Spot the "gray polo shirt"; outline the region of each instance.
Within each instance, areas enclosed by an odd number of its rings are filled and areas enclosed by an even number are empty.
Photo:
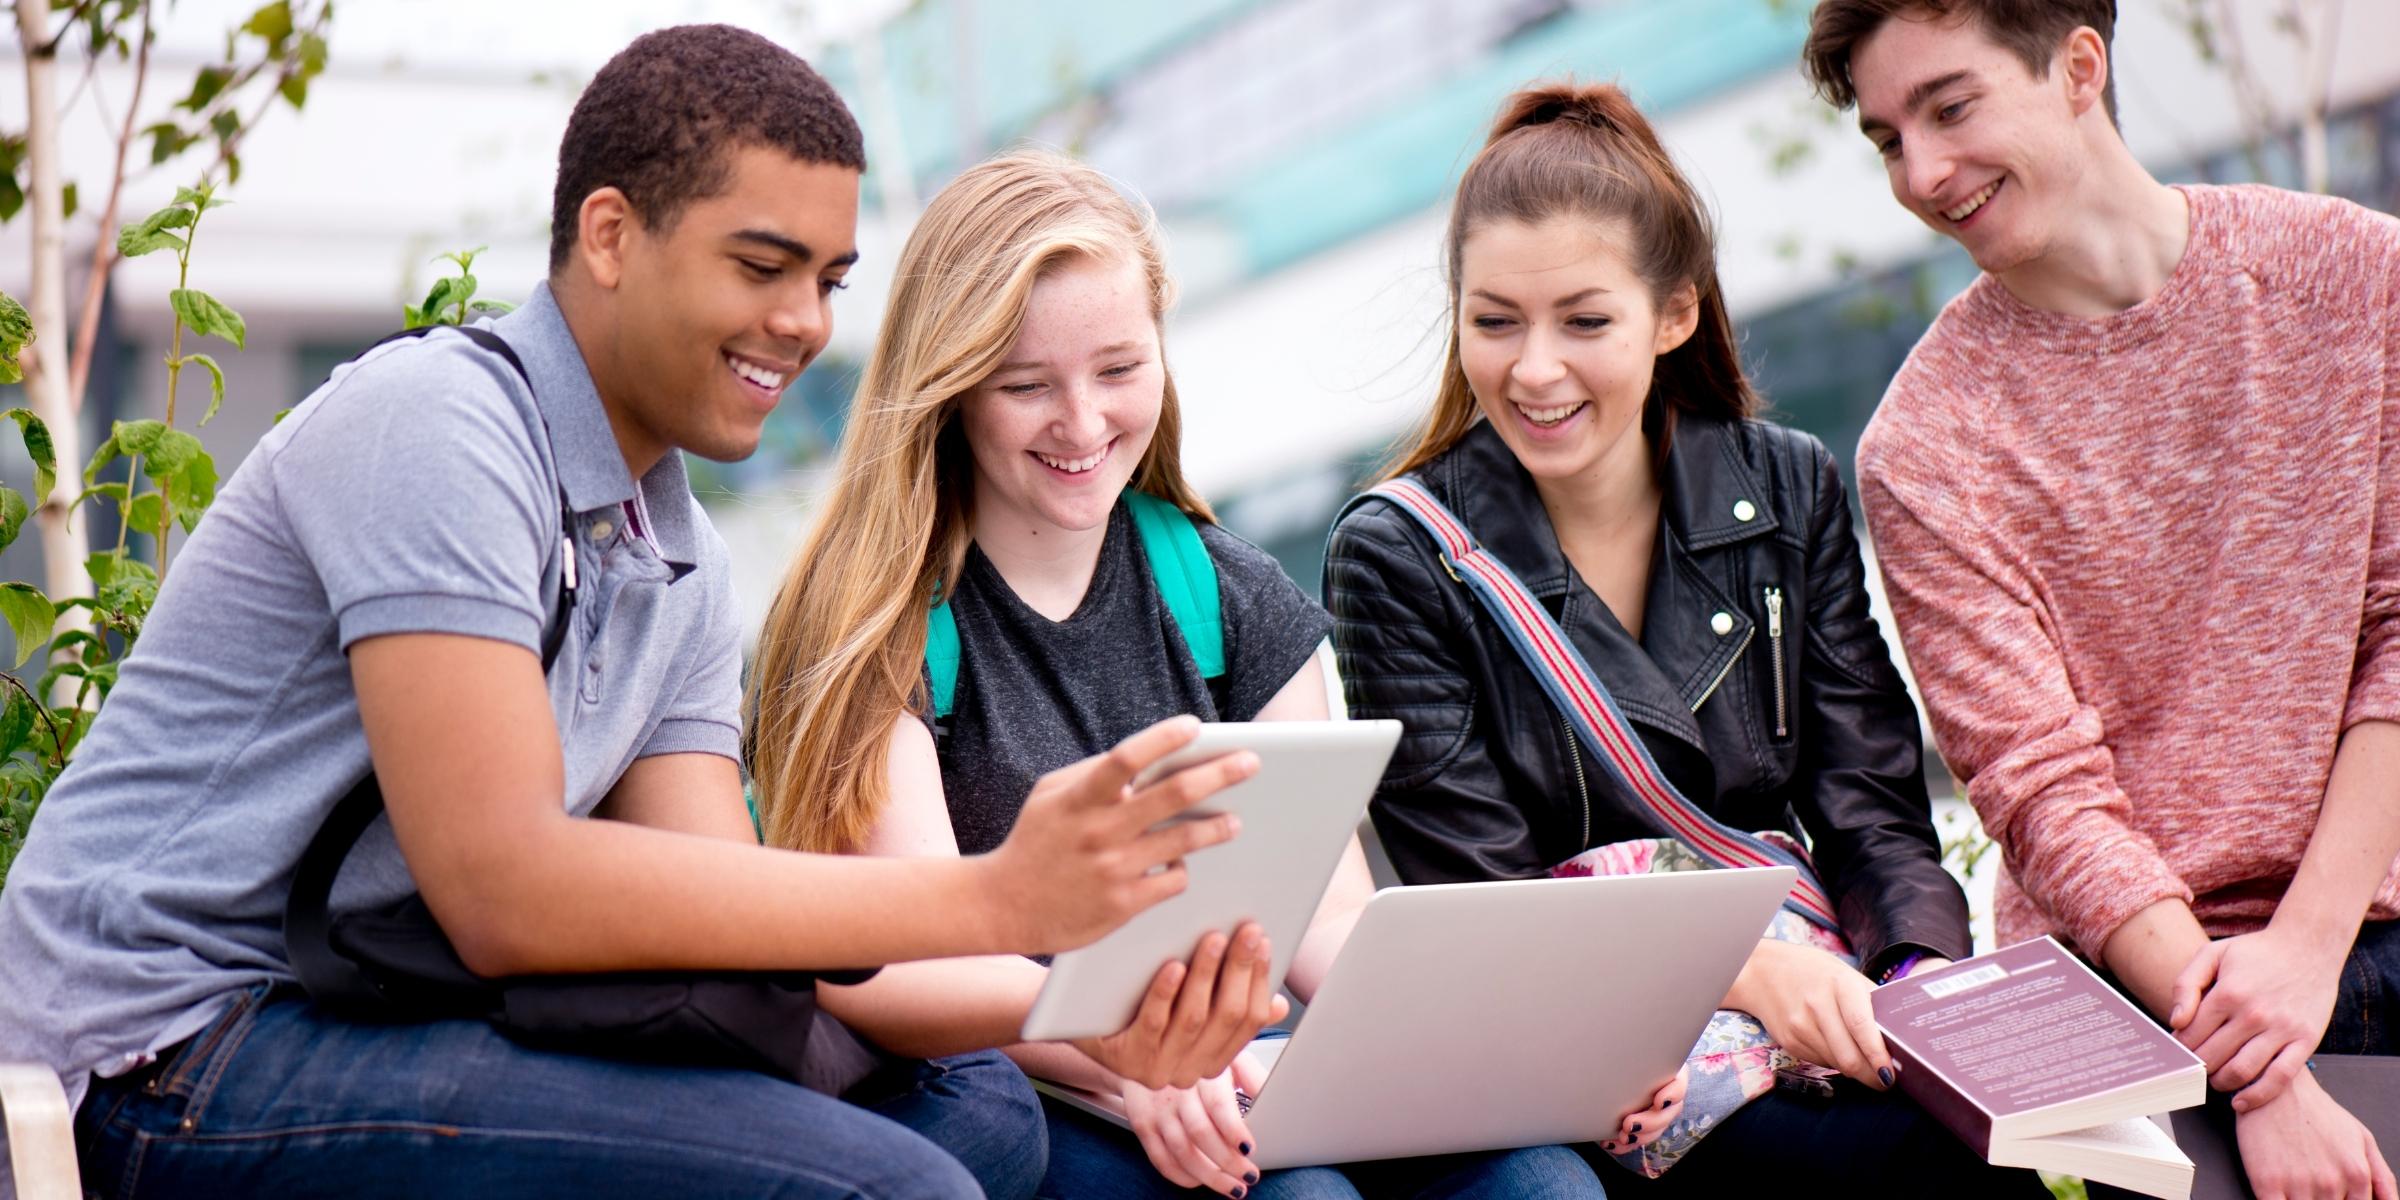
[[[549,685],[565,763],[564,809],[586,815],[637,757],[678,752],[738,755],[739,649],[724,546],[691,496],[679,454],[671,453],[641,479],[637,494],[577,345],[547,288],[491,327],[521,356],[535,386],[465,337],[447,332],[385,346],[342,369],[258,444],[178,554],[134,655],[71,766],[52,789],[0,896],[0,1059],[54,1064],[78,1104],[91,1074],[120,1074],[201,1028],[250,982],[290,978],[279,927],[296,860],[327,813],[370,765],[345,651],[358,639],[410,631],[467,634],[539,649],[559,587],[562,486],[578,544],[579,599]],[[381,819],[354,852],[334,896],[336,910],[391,901],[414,887]]]

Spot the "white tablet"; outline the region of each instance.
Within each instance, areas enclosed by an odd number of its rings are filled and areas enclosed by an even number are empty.
[[[1246,920],[1258,920],[1272,941],[1272,984],[1278,987],[1402,731],[1399,721],[1355,721],[1230,723],[1205,725],[1193,741],[1145,774],[1155,776],[1241,749],[1257,753],[1261,767],[1253,777],[1208,799],[1194,814],[1234,812],[1242,822],[1236,838],[1187,857],[1187,889],[1137,916],[1094,944],[1057,956],[1020,1035],[1031,1042],[1109,1035],[1129,1025],[1157,971],[1169,961],[1187,959],[1209,930],[1231,932]]]

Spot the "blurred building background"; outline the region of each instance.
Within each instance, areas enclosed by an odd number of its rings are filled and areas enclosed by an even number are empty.
[[[1186,464],[1233,528],[1274,551],[1303,586],[1314,586],[1326,521],[1361,473],[1422,410],[1443,342],[1438,250],[1445,196],[1500,99],[1520,82],[1563,73],[1627,86],[1719,211],[1726,293],[1776,417],[1818,433],[1843,460],[1907,347],[1974,267],[1891,203],[1877,157],[1851,127],[1809,96],[1794,66],[1809,7],[1800,0],[1210,0],[1128,5],[1105,0],[925,0],[841,5],[744,0],[511,4],[363,1],[340,8],[330,66],[303,113],[278,113],[253,135],[231,208],[208,215],[192,279],[248,316],[249,349],[225,354],[230,399],[205,436],[225,469],[333,365],[397,325],[400,304],[424,291],[440,251],[481,244],[484,295],[519,299],[541,275],[555,143],[580,82],[636,32],[678,20],[735,20],[791,44],[818,64],[851,102],[870,138],[863,255],[828,358],[797,382],[757,458],[698,469],[704,496],[735,548],[754,621],[798,537],[883,302],[888,272],[918,205],[965,163],[1026,138],[1085,156],[1160,208],[1183,293],[1167,344],[1188,405]],[[2334,38],[2295,39],[2276,24],[2288,0],[2124,0],[2116,48],[2123,123],[2135,151],[2166,179],[2302,181],[2291,119],[2312,79],[2326,79],[2332,190],[2390,211],[2400,200],[2400,4],[2347,0]],[[117,267],[85,421],[94,446],[111,419],[157,414],[172,265],[163,255]],[[94,70],[70,116],[71,178],[101,176],[130,81],[121,65]],[[155,70],[185,73],[248,8],[227,0],[187,0],[170,11]],[[23,295],[26,252],[23,220],[0,228],[0,289]],[[0,59],[0,129],[23,124],[21,62]],[[140,178],[125,207],[135,219],[186,181],[162,170]],[[70,230],[69,263],[82,263],[93,235],[89,202]],[[35,578],[30,537],[0,563],[10,578]],[[2206,58],[2188,28],[2195,18],[2222,25]]]
[[[199,232],[192,280],[247,315],[248,349],[213,348],[229,374],[227,407],[204,434],[223,471],[336,364],[398,325],[401,305],[424,293],[440,251],[488,244],[476,267],[486,296],[518,300],[541,278],[556,143],[577,90],[607,56],[644,29],[685,20],[733,20],[793,45],[832,78],[862,120],[871,156],[859,263],[827,358],[796,382],[759,455],[744,464],[695,464],[699,490],[731,544],[753,629],[804,527],[904,236],[919,205],[965,163],[1026,138],[1083,155],[1159,207],[1183,290],[1167,344],[1188,407],[1186,466],[1232,528],[1270,549],[1313,591],[1331,513],[1428,401],[1444,333],[1439,251],[1445,196],[1503,95],[1528,80],[1567,74],[1625,85],[1718,210],[1726,294],[1776,418],[1820,435],[1845,464],[1888,379],[1938,307],[1974,277],[1973,265],[1893,204],[1877,157],[1844,116],[1811,99],[1795,67],[1809,6],[1801,0],[1193,0],[1146,5],[1106,0],[873,0],[844,4],[758,0],[538,0],[494,6],[460,0],[353,0],[333,23],[331,64],[302,113],[278,112],[250,137],[244,174]],[[2115,65],[2125,134],[2137,154],[2167,180],[2305,182],[2296,118],[2313,94],[2323,101],[2330,189],[2388,212],[2400,207],[2400,4],[2379,0],[2121,0]],[[159,413],[172,262],[163,254],[116,268],[84,422],[90,447],[113,420]],[[73,86],[69,179],[102,177],[131,86],[127,68],[104,62]],[[154,70],[185,79],[257,0],[184,0],[168,12]],[[0,228],[0,290],[24,295],[28,252],[23,218]],[[125,208],[136,220],[189,180],[162,169],[138,177]],[[22,62],[0,58],[0,130],[24,124]],[[35,538],[0,555],[0,578],[40,579]],[[89,209],[70,223],[69,263],[85,262],[95,232]],[[2319,19],[2296,34],[2278,17],[2297,7]],[[11,438],[0,473],[26,475]]]

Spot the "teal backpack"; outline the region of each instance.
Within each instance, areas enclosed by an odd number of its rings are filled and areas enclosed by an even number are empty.
[[[1190,516],[1169,501],[1129,488],[1123,493],[1159,591],[1203,678],[1214,682],[1226,672],[1217,570]],[[946,599],[928,611],[925,659],[932,686],[932,712],[937,719],[947,718],[953,711],[962,648],[955,618]]]

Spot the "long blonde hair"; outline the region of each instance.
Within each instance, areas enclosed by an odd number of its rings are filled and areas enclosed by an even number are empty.
[[[1699,319],[1693,336],[1658,360],[1643,420],[1655,460],[1663,463],[1678,411],[1734,421],[1755,414],[1761,402],[1742,368],[1734,332],[1717,280],[1714,231],[1706,208],[1642,114],[1619,87],[1565,80],[1531,84],[1505,100],[1484,145],[1462,174],[1444,238],[1450,324],[1445,360],[1433,407],[1378,475],[1385,480],[1417,469],[1454,446],[1482,416],[1461,364],[1458,318],[1463,242],[1476,228],[1503,220],[1534,224],[1556,216],[1624,220],[1631,229],[1635,269],[1660,304],[1684,284],[1694,287]]]
[[[752,673],[748,754],[767,841],[783,848],[839,852],[858,848],[890,799],[886,767],[894,720],[927,704],[919,682],[929,604],[955,587],[971,535],[973,465],[957,419],[959,398],[992,374],[1020,333],[1033,287],[1045,274],[1079,257],[1141,266],[1152,318],[1161,323],[1172,296],[1153,214],[1097,171],[1053,153],[1019,150],[969,168],[932,200],[902,251],[885,317],[850,413],[833,485],[767,616]],[[1180,408],[1171,373],[1166,374],[1160,418],[1132,485],[1213,523],[1214,515],[1180,472]]]

